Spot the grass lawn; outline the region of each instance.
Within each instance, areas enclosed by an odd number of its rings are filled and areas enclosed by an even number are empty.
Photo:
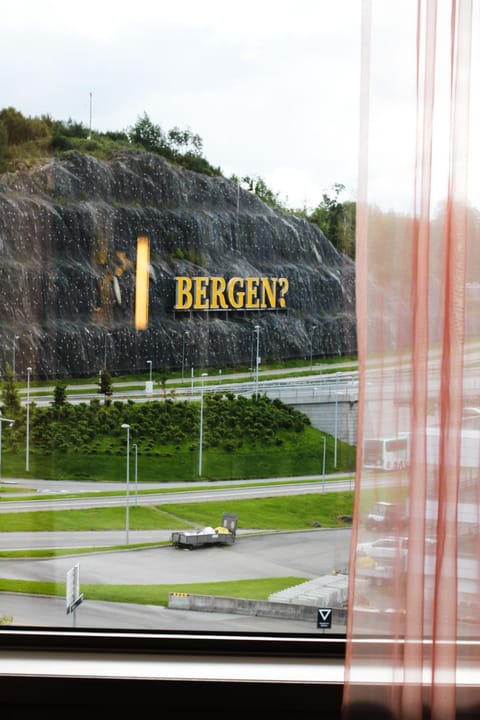
[[[167,606],[169,593],[176,592],[227,597],[244,598],[258,600],[267,600],[270,594],[306,581],[309,578],[293,577],[268,578],[210,583],[147,585],[104,585],[82,584],[82,592],[86,600],[90,600]],[[65,597],[66,589],[65,583],[19,580],[0,579],[0,592],[13,592]]]
[[[352,516],[353,492],[327,493],[318,494],[232,501],[226,504],[222,502],[210,502],[148,507],[130,507],[130,529],[177,529],[219,524],[223,511],[237,513],[240,527],[255,530],[305,530],[314,527],[345,527],[345,517]],[[282,577],[265,579],[173,585],[81,585],[85,599],[167,606],[169,592],[181,592],[265,600],[272,593],[293,585],[304,582],[306,578]],[[61,530],[65,531],[123,529],[125,525],[125,508],[116,508],[8,513],[2,515],[2,531],[28,532]],[[65,596],[65,583],[0,579],[0,592],[13,592]],[[67,553],[63,550],[1,552],[0,557],[50,557]],[[69,552],[89,552],[102,549],[88,548]]]
[[[131,530],[181,529],[198,526],[216,526],[221,522],[222,513],[227,511],[237,514],[239,527],[258,530],[299,530],[311,528],[319,525],[323,527],[342,527],[345,523],[338,518],[352,515],[353,491],[339,493],[323,493],[295,496],[215,502],[192,503],[152,506],[129,506],[129,526]],[[78,509],[74,510],[2,513],[2,532],[73,531],[119,530],[125,528],[125,507]]]

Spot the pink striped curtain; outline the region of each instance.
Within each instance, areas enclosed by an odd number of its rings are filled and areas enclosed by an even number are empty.
[[[382,717],[415,720],[426,717],[438,720],[480,716],[480,113],[480,3],[475,0],[365,0],[363,6],[360,151],[357,221],[357,299],[360,382],[357,473],[351,557],[344,706],[345,717]]]

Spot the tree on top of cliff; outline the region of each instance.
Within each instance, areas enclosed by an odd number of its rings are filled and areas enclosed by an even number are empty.
[[[163,154],[168,150],[168,144],[164,132],[158,124],[154,124],[145,111],[143,116],[138,117],[137,121],[127,132],[129,139],[132,144],[143,146],[147,150],[151,152],[157,152]]]
[[[19,111],[12,107],[8,107],[0,110],[0,173],[8,169],[8,161],[12,155],[15,156],[12,152],[12,148],[20,145],[29,146],[29,154],[33,153],[36,154],[36,149],[41,148],[43,153],[45,153],[46,146],[49,142],[50,132],[48,125],[42,118],[32,118],[23,116]]]
[[[355,216],[356,204],[353,202],[339,202],[339,196],[345,191],[345,186],[339,183],[335,183],[332,188],[333,192],[333,198],[326,193],[323,193],[322,200],[319,204],[307,218],[311,222],[319,226],[325,235],[340,252],[344,253],[352,258],[355,256]]]
[[[220,168],[213,168],[203,156],[202,151],[203,142],[200,136],[189,129],[183,130],[177,127],[170,129],[166,134],[159,125],[154,123],[145,112],[138,117],[136,123],[126,131],[131,144],[143,147],[150,152],[155,152],[165,157],[169,160],[177,163],[188,169],[208,175],[221,175]]]
[[[265,204],[283,210],[287,210],[279,198],[279,193],[275,193],[272,189],[268,187],[265,181],[261,177],[257,176],[252,177],[248,176],[239,177],[234,174],[229,178],[233,182],[259,197]]]
[[[0,110],[0,122],[6,130],[9,144],[17,145],[30,141],[48,137],[49,133],[49,129],[47,124],[44,119],[25,117],[13,107]]]
[[[113,131],[101,132],[89,130],[83,123],[72,120],[55,120],[48,115],[37,117],[26,117],[15,108],[10,107],[0,110],[0,172],[17,169],[19,163],[27,166],[53,154],[60,154],[72,150],[107,160],[114,151],[136,148],[142,148],[166,157],[169,161],[196,172],[213,176],[222,176],[221,170],[212,166],[202,154],[202,138],[190,130],[174,127],[166,133],[144,113],[138,117],[136,123],[125,131]]]
[[[28,166],[51,155],[60,155],[71,150],[108,160],[117,150],[142,149],[161,155],[171,162],[192,171],[211,176],[222,176],[221,168],[214,168],[202,154],[203,144],[202,138],[188,129],[182,129],[175,126],[166,132],[144,112],[131,127],[123,131],[92,132],[84,125],[71,119],[67,121],[53,120],[50,116],[26,117],[14,107],[0,109],[0,172],[17,169],[20,163]],[[262,178],[245,176],[241,179],[232,174],[230,181],[242,182],[266,204],[319,226],[326,236],[339,251],[353,258],[355,254],[355,202],[339,202],[339,196],[345,188],[340,184],[333,185],[333,197],[324,192],[321,202],[312,212],[288,208],[276,192],[269,188]]]

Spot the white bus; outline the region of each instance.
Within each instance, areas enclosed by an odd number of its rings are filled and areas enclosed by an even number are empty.
[[[407,434],[394,437],[388,437],[368,439],[364,441],[363,462],[363,466],[367,468],[390,471],[404,468],[409,465],[409,440]]]

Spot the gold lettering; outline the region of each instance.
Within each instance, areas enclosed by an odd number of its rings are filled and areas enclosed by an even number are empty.
[[[276,292],[277,278],[268,278],[264,277],[261,278],[262,288],[261,307],[264,308],[270,307],[271,308],[275,308],[276,304]]]
[[[231,308],[237,309],[241,309],[244,305],[245,292],[242,290],[237,291],[236,289],[237,285],[243,288],[244,286],[244,279],[239,277],[232,277],[228,283],[227,287],[228,301]]]
[[[226,283],[225,279],[221,277],[212,277],[210,280],[210,309],[228,309],[228,305],[225,299],[225,295]]]
[[[176,300],[175,309],[180,310],[186,310],[191,308],[193,304],[192,287],[192,279],[189,277],[176,277]]]
[[[194,303],[193,308],[196,310],[204,310],[209,309],[209,301],[207,295],[209,280],[209,278],[204,276],[197,276],[193,278],[194,284]]]
[[[247,286],[245,308],[248,309],[256,309],[260,307],[260,301],[258,297],[258,290],[259,278],[257,277],[252,278],[248,277],[246,281]]]
[[[284,278],[280,278],[278,279],[278,283],[280,286],[280,294],[279,303],[280,307],[285,307],[286,305],[285,295],[286,295],[289,289],[289,283],[288,279]]]
[[[289,282],[286,278],[250,277],[246,278],[234,277],[227,282],[224,277],[216,276],[210,277],[206,276],[184,277],[175,277],[176,285],[176,310],[212,310],[245,309],[249,310],[282,307],[286,307],[286,296],[289,290]],[[147,254],[147,269],[149,260]]]

